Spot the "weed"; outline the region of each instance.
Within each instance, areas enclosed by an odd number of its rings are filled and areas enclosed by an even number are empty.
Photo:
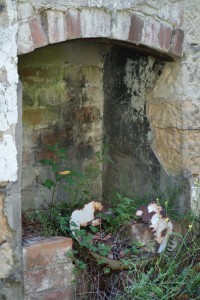
[[[198,238],[192,239],[188,244],[188,241],[194,228],[194,218],[191,222],[185,235],[180,237],[180,243],[173,252],[168,252],[167,250],[155,259],[151,259],[144,264],[137,258],[140,251],[140,245],[133,242],[131,246],[124,249],[126,257],[122,260],[129,270],[117,271],[113,271],[108,265],[105,259],[100,259],[97,261],[91,256],[90,251],[96,253],[101,257],[106,257],[112,248],[101,240],[97,243],[93,243],[94,235],[103,232],[115,234],[118,238],[119,233],[123,229],[132,221],[136,211],[140,205],[145,205],[151,200],[137,197],[132,198],[123,196],[118,193],[111,193],[106,202],[112,208],[108,208],[109,214],[100,213],[100,217],[105,220],[104,224],[101,224],[99,228],[93,226],[89,226],[85,229],[77,230],[76,235],[78,242],[74,240],[74,250],[68,254],[73,259],[76,266],[75,270],[79,289],[76,294],[78,299],[98,300],[110,300],[114,299],[119,300],[172,300],[191,299],[196,300],[200,299],[200,276],[199,269],[195,267],[200,260],[200,242]],[[42,210],[34,212],[31,217],[39,223],[42,235],[62,235],[67,236],[71,235],[69,223],[71,214],[73,210],[81,207],[92,198],[91,187],[90,182],[91,178],[95,179],[102,171],[102,165],[107,159],[107,151],[97,153],[97,160],[95,165],[89,165],[84,174],[73,170],[66,170],[65,166],[68,159],[66,150],[55,145],[49,149],[55,153],[55,158],[51,160],[43,160],[42,163],[50,166],[54,174],[54,180],[47,178],[43,184],[48,189],[52,191],[51,203],[48,210]],[[56,201],[56,190],[60,181],[63,181],[63,185],[69,200],[60,202]],[[168,217],[172,211],[170,198],[166,199],[157,199],[157,202],[162,204],[165,208]]]

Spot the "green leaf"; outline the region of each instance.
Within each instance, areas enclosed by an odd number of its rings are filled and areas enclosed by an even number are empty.
[[[71,176],[65,176],[64,179],[67,183],[72,185],[73,183],[74,185],[75,181]]]
[[[52,165],[54,163],[53,160],[45,159],[41,160],[39,162],[45,165]]]
[[[89,226],[90,230],[94,233],[98,232],[99,230],[97,227],[93,226]]]
[[[50,179],[45,179],[47,180],[43,183],[43,187],[44,186],[49,189],[50,189],[56,184]]]

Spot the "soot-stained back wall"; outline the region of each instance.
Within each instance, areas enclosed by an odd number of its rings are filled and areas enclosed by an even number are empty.
[[[104,70],[104,139],[110,148],[110,155],[114,163],[108,165],[104,168],[103,185],[104,194],[108,194],[111,191],[117,191],[125,195],[142,195],[147,194],[153,196],[165,190],[167,185],[171,185],[170,180],[155,156],[150,147],[151,137],[150,125],[146,116],[146,101],[145,96],[153,86],[156,80],[161,73],[163,68],[163,63],[151,57],[139,54],[129,50],[117,47],[113,47],[105,59]]]

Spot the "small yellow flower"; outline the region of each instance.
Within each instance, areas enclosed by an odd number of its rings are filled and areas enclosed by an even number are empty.
[[[66,170],[64,171],[59,172],[60,175],[67,175],[71,173],[71,171]]]
[[[169,222],[169,218],[164,219],[167,221],[165,222]]]
[[[191,224],[187,227],[191,230],[193,227],[193,225]]]

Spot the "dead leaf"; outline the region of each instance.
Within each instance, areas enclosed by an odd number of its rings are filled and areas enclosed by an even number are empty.
[[[71,171],[67,170],[59,172],[58,173],[58,174],[63,175],[67,175],[71,173]]]

